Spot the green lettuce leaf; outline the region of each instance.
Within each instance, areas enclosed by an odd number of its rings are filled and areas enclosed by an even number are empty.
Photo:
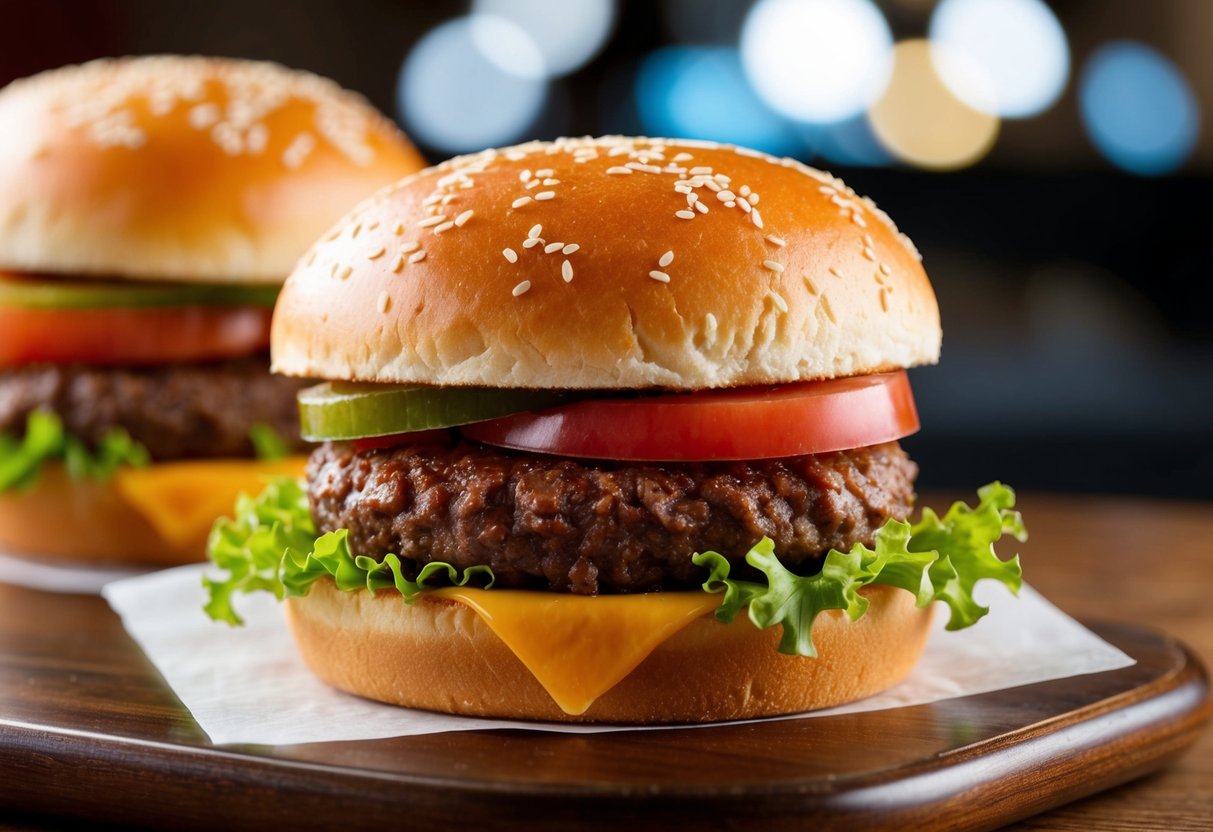
[[[290,443],[269,424],[260,422],[252,425],[249,431],[249,438],[254,450],[254,454],[257,459],[271,461],[282,459],[291,453]]]
[[[112,428],[95,447],[90,448],[78,438],[67,433],[59,416],[53,412],[38,410],[28,414],[25,435],[19,439],[0,432],[0,492],[30,487],[35,484],[42,465],[49,461],[63,461],[70,476],[77,479],[106,480],[120,467],[126,465],[141,467],[148,465],[151,460],[145,447],[131,438],[124,429]]]
[[[746,554],[745,561],[765,575],[766,583],[729,579],[730,563],[715,551],[693,555],[693,562],[710,570],[703,590],[725,594],[716,618],[729,623],[745,608],[751,621],[760,628],[782,625],[780,652],[815,657],[811,626],[819,613],[826,610],[842,610],[853,620],[864,614],[869,603],[857,591],[866,585],[889,585],[913,592],[919,607],[941,600],[950,610],[949,631],[971,626],[988,612],[971,595],[975,584],[982,579],[996,580],[1016,594],[1023,583],[1018,556],[1005,561],[998,559],[993,545],[1006,533],[1023,542],[1027,535],[1020,515],[1014,511],[1014,490],[997,482],[978,490],[980,501],[976,509],[957,501],[942,518],[928,508],[916,524],[890,520],[876,533],[874,549],[857,543],[849,552],[829,551],[819,573],[809,576],[795,575],[775,558],[773,541],[765,537]]]
[[[405,576],[398,555],[388,554],[380,561],[370,557],[352,555],[347,542],[348,530],[330,532],[318,537],[308,507],[307,495],[303,482],[293,477],[273,478],[257,496],[242,495],[238,498],[234,518],[219,518],[211,530],[207,549],[212,563],[227,574],[216,578],[204,576],[203,584],[209,595],[203,610],[213,619],[235,625],[244,623],[231,602],[236,594],[267,590],[279,599],[306,595],[315,581],[331,577],[342,591],[394,589],[409,603],[425,588],[437,585],[465,585],[475,578],[488,588],[494,581],[488,566],[473,566],[461,572],[449,563],[436,562],[426,564],[412,581]]]

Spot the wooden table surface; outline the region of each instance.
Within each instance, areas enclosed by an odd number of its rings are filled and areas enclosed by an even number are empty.
[[[1070,614],[1083,619],[1129,621],[1163,630],[1187,643],[1209,665],[1213,665],[1213,543],[1204,536],[1207,522],[1213,515],[1213,505],[1115,498],[1021,495],[1021,506],[1033,538],[1021,547],[1027,580]],[[1165,771],[1015,824],[1013,829],[1213,830],[1213,732],[1207,730],[1186,755]],[[0,832],[57,828],[53,821],[0,815]],[[924,499],[942,510],[944,503],[929,496]]]

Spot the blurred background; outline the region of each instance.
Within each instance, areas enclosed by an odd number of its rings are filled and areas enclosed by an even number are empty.
[[[888,211],[920,247],[942,306],[945,336],[942,364],[912,372],[924,430],[904,443],[922,467],[921,487],[964,489],[998,477],[1023,489],[1213,498],[1213,340],[1208,297],[1213,259],[1213,139],[1205,123],[1213,114],[1213,2],[1206,0],[487,0],[415,3],[398,0],[28,0],[0,0],[0,82],[100,56],[170,52],[266,59],[317,72],[361,92],[399,121],[432,161],[483,147],[559,135],[618,133],[692,137],[734,142],[801,159],[837,173]]]

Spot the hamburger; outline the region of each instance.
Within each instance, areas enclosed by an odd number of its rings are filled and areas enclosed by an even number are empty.
[[[159,564],[202,560],[209,526],[242,489],[253,488],[265,474],[298,470],[300,462],[256,463],[254,438],[269,456],[300,449],[293,398],[300,383],[268,374],[269,317],[280,285],[306,247],[355,201],[424,164],[401,133],[361,97],[313,75],[265,63],[195,57],[164,56],[105,60],[45,72],[0,89],[0,388],[0,552],[53,560]]]
[[[211,617],[238,624],[234,593],[267,589],[282,597],[301,654],[316,675],[340,689],[389,703],[460,714],[543,720],[673,723],[739,719],[827,707],[870,695],[903,679],[924,649],[934,600],[946,602],[951,628],[973,624],[985,611],[971,597],[976,580],[989,577],[1018,589],[1019,560],[999,560],[991,545],[1004,532],[1023,535],[1010,488],[992,483],[974,508],[961,504],[911,523],[917,468],[897,442],[919,427],[905,367],[937,361],[941,335],[936,299],[914,248],[883,212],[837,179],[794,161],[704,142],[606,137],[539,142],[458,158],[404,179],[356,207],[315,246],[288,279],[275,309],[271,342],[275,371],[329,381],[299,393],[303,435],[323,443],[311,455],[304,480],[278,480],[215,525],[208,549],[220,572],[206,579]]]

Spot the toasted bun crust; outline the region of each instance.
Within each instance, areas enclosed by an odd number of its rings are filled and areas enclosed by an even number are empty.
[[[342,592],[330,581],[321,581],[306,596],[288,601],[287,617],[303,658],[319,677],[339,689],[392,704],[458,714],[530,720],[651,724],[708,722],[776,715],[829,707],[872,695],[904,679],[920,656],[930,629],[931,609],[917,609],[911,594],[884,586],[863,589],[871,604],[866,614],[854,623],[837,610],[820,615],[812,628],[819,658],[792,657],[778,653],[779,629],[759,630],[743,616],[726,626],[709,617],[696,620],[659,647],[633,671],[580,716],[564,714],[525,667],[473,610],[455,601],[423,597],[409,606],[395,593]]]
[[[692,389],[847,376],[937,361],[941,336],[936,298],[912,245],[877,207],[831,176],[796,162],[741,149],[687,141],[614,137],[535,143],[455,159],[405,179],[359,205],[307,254],[288,281],[276,311],[272,341],[274,369],[285,374],[348,380],[508,387],[629,388],[652,386]]]
[[[207,282],[281,282],[308,245],[351,205],[385,184],[422,167],[422,159],[397,129],[361,97],[317,76],[267,63],[196,57],[163,56],[104,60],[50,71],[13,83],[0,94],[0,267],[23,271]]]
[[[0,492],[0,553],[34,557],[43,562],[168,566],[197,562],[205,557],[206,534],[183,543],[169,543],[122,498],[112,481],[72,480],[61,463],[47,463],[42,468],[36,483],[31,489]]]

